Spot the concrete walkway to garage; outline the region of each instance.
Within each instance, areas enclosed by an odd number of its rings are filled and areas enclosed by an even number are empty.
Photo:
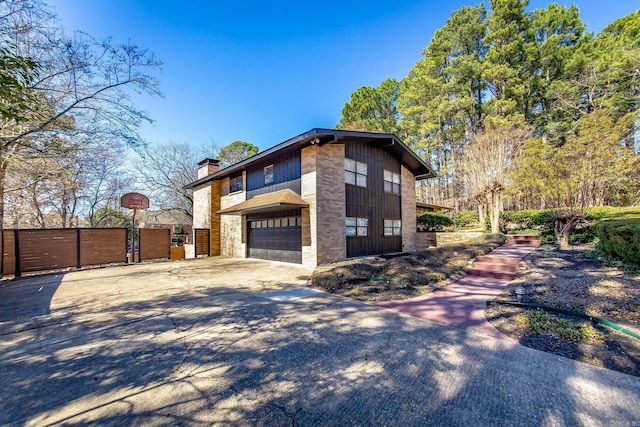
[[[300,266],[265,261],[210,258],[195,260],[110,268],[0,282],[0,309],[5,314],[0,326],[0,425],[254,425],[259,426],[414,425],[638,425],[640,421],[640,379],[403,314],[342,297],[304,288],[312,271]]]

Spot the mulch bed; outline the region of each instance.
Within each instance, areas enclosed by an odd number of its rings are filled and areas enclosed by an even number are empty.
[[[312,283],[316,288],[328,292],[364,301],[384,301],[408,299],[431,292],[435,289],[444,287],[451,281],[463,277],[477,257],[490,252],[504,242],[505,237],[487,235],[486,237],[460,245],[456,245],[433,248],[418,253],[384,257],[368,257],[347,262],[320,267],[313,274]]]
[[[566,251],[545,247],[531,254],[523,261],[518,276],[496,300],[515,301],[515,289],[521,285],[526,290],[521,302],[534,303],[581,312],[619,324],[640,335],[640,278],[627,275],[615,268],[609,267],[593,257],[592,246],[582,245]],[[486,317],[496,328],[525,346],[640,377],[640,340],[607,327],[589,321],[558,314],[553,315],[579,323],[589,324],[604,334],[604,340],[578,341],[563,339],[551,333],[533,333],[517,321],[517,316],[524,311],[521,307],[493,304],[485,312]]]

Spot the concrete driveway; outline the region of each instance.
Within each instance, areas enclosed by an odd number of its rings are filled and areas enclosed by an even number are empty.
[[[0,379],[0,425],[75,425],[93,423],[104,425],[287,425],[640,425],[640,379],[525,348],[516,344],[466,332],[321,292],[295,300],[280,291],[304,285],[311,271],[299,266],[264,261],[211,258],[194,260],[102,269],[4,282],[0,291]]]

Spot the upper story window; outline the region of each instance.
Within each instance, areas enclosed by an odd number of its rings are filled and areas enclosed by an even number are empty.
[[[356,161],[351,159],[345,158],[345,180],[346,184],[356,185],[362,187],[367,187],[367,164],[365,163]]]
[[[389,193],[400,194],[400,174],[396,173],[386,170],[384,170],[384,191]]]
[[[241,191],[243,190],[243,177],[241,173],[240,175],[232,176],[230,179],[230,193]]]
[[[274,181],[274,165],[272,164],[265,167],[264,168],[264,184],[272,184]]]

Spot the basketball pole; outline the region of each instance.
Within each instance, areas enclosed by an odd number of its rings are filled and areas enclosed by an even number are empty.
[[[135,245],[136,239],[135,224],[135,220],[137,209],[134,205],[133,210],[134,210],[132,222],[132,263],[135,263],[135,251],[136,253]]]

